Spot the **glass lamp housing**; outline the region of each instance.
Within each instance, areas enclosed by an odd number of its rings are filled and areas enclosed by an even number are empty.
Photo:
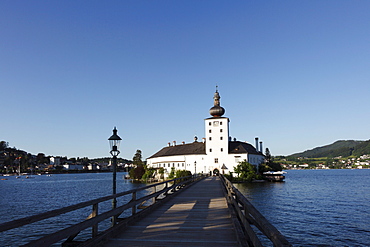
[[[110,144],[110,148],[111,150],[110,152],[112,156],[116,156],[120,153],[118,149],[119,149],[120,142],[122,139],[117,135],[117,131],[116,126],[113,130],[113,135],[108,139]]]

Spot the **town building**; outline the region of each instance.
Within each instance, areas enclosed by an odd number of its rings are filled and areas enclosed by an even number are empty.
[[[68,170],[84,170],[84,166],[80,164],[70,164],[66,163],[63,165],[63,169]]]
[[[53,157],[53,156],[49,158],[50,164],[50,165],[59,166],[61,164],[61,160],[60,157]]]
[[[256,145],[254,146],[246,142],[238,141],[235,139],[231,140],[229,133],[229,118],[223,116],[225,112],[224,108],[220,106],[220,96],[217,87],[214,96],[214,106],[209,110],[211,117],[204,120],[205,124],[205,137],[200,142],[196,136],[193,143],[183,144],[170,143],[159,151],[147,159],[147,166],[154,168],[164,168],[167,175],[173,167],[176,170],[190,170],[192,174],[199,173],[208,173],[212,175],[222,173],[233,172],[235,167],[242,161],[246,161],[258,167],[263,162],[265,158],[262,152],[262,142],[258,142],[258,138],[255,138]]]

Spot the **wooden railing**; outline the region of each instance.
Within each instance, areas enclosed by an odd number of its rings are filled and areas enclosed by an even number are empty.
[[[179,178],[162,182],[139,188],[84,202],[58,209],[32,216],[23,218],[0,224],[0,232],[2,232],[28,225],[42,220],[58,216],[87,207],[92,207],[92,211],[86,220],[45,236],[39,239],[30,242],[23,246],[48,246],[65,239],[64,246],[94,246],[99,241],[113,232],[113,229],[127,225],[137,218],[142,217],[152,209],[156,207],[169,198],[169,196],[174,194],[193,182],[198,181],[204,178],[202,175]],[[99,214],[99,204],[114,199],[118,199],[131,194],[131,200],[120,206]],[[88,228],[92,228],[91,238],[82,242],[73,240],[79,233]],[[98,227],[99,223],[110,218],[112,223],[110,228],[99,233]],[[124,218],[118,218],[123,212],[131,208],[131,216]],[[140,197],[139,195],[141,191],[150,191],[149,193]],[[148,202],[152,204],[143,206]]]
[[[245,243],[245,246],[263,246],[255,231],[251,226],[252,225],[256,226],[256,228],[272,242],[274,246],[292,246],[282,234],[260,213],[244,196],[239,190],[234,187],[230,181],[221,175],[221,179],[225,187],[227,196],[228,203],[237,219],[237,221],[233,223],[236,227],[236,230],[239,234],[240,242]]]

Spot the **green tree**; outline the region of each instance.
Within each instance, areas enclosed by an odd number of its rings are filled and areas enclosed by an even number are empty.
[[[143,165],[142,157],[142,153],[141,150],[137,150],[133,158],[133,165],[138,166]]]
[[[7,147],[8,149],[8,142],[4,141],[1,141],[0,144],[0,151],[4,151]]]
[[[145,173],[145,169],[143,165],[139,165],[141,166],[135,167],[135,168],[130,170],[129,172],[130,178],[135,179],[142,179],[142,178]]]
[[[265,154],[265,158],[267,163],[272,162],[272,157],[269,149],[267,148],[266,147]]]
[[[270,151],[267,147],[266,149],[265,156],[266,163],[261,165],[260,164],[259,172],[262,173],[268,171],[281,171],[282,169],[280,163],[276,163],[271,155]]]
[[[249,163],[245,160],[241,162],[234,168],[234,172],[238,174],[240,180],[249,181],[251,181],[258,178],[257,174],[257,170],[255,166]]]
[[[175,177],[175,168],[173,167],[172,166],[171,171],[168,177],[170,179],[174,179]]]
[[[153,178],[154,172],[155,174],[155,169],[153,168],[147,168],[146,167],[145,172],[142,177],[141,179],[146,180],[152,178]]]
[[[133,158],[133,164],[135,167],[135,168],[130,170],[129,174],[131,178],[136,179],[142,179],[142,178],[145,173],[146,168],[145,170],[144,164],[142,160],[142,154],[141,150],[137,150]]]
[[[164,168],[162,167],[161,166],[158,170],[159,175],[160,173],[160,178],[163,179],[164,177]]]
[[[193,175],[192,174],[190,171],[186,170],[177,170],[175,173],[175,177],[178,178],[185,177]]]
[[[38,153],[37,156],[37,162],[38,164],[42,164],[46,163],[47,164],[49,163],[49,159],[46,157],[44,153]]]

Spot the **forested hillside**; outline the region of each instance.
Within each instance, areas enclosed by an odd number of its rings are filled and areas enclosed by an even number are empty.
[[[345,140],[341,140],[335,142],[332,144],[320,147],[317,147],[311,150],[308,150],[303,152],[290,155],[290,157],[306,157],[310,158],[329,157],[331,158],[340,156],[345,157],[351,156],[351,155],[355,156],[359,156],[365,154],[370,154],[370,140],[366,141]]]

